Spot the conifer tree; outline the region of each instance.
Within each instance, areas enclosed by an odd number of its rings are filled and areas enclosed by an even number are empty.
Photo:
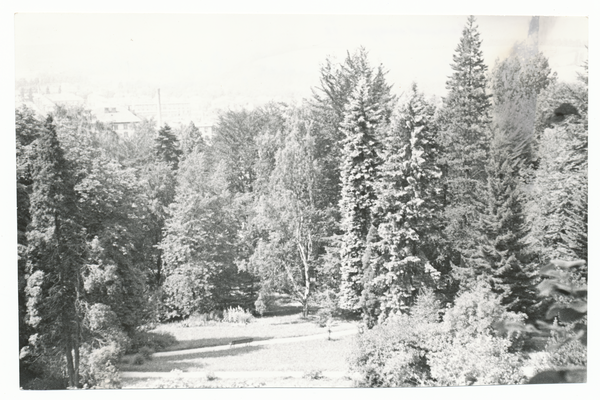
[[[451,260],[457,265],[465,263],[463,256],[472,252],[474,243],[478,235],[474,226],[485,205],[482,201],[486,185],[486,167],[489,150],[490,134],[490,96],[486,92],[486,69],[481,50],[481,41],[474,16],[470,16],[463,30],[461,39],[456,49],[451,66],[454,71],[446,85],[448,91],[441,114],[440,123],[442,127],[441,141],[444,155],[442,164],[445,175],[446,233],[452,242],[450,247],[454,249]]]
[[[437,275],[435,270],[431,265],[436,256],[434,250],[441,227],[441,171],[438,164],[439,148],[437,141],[437,129],[434,119],[434,107],[428,103],[413,84],[410,98],[395,117],[384,143],[379,179],[376,185],[377,198],[374,205],[374,215],[378,221],[377,240],[373,247],[373,260],[370,264],[374,277],[372,281],[364,284],[373,288],[372,292],[379,293],[380,309],[373,312],[381,312],[380,319],[391,313],[404,311],[412,302],[420,288],[432,281],[432,277]]]
[[[168,124],[165,125],[159,129],[157,136],[155,139],[155,151],[160,160],[165,162],[172,166],[175,169],[177,169],[181,153],[178,140]]]
[[[341,272],[342,280],[340,290],[340,307],[349,310],[357,310],[362,289],[362,283],[364,267],[363,262],[364,253],[367,247],[366,239],[372,224],[372,208],[376,198],[374,185],[377,179],[377,169],[380,162],[378,154],[379,144],[376,131],[383,119],[383,112],[379,103],[375,101],[373,94],[373,88],[370,82],[363,78],[358,83],[346,107],[344,120],[342,124],[342,131],[345,135],[341,171],[342,188],[340,206],[342,217],[341,225],[343,232],[341,255],[342,261]]]
[[[481,219],[481,230],[484,235],[480,243],[473,265],[475,275],[480,276],[489,281],[493,291],[503,296],[503,303],[512,311],[530,314],[534,311],[532,307],[536,302],[537,295],[530,266],[533,258],[525,239],[529,231],[524,207],[526,199],[519,173],[523,168],[527,159],[514,151],[514,145],[507,135],[498,130],[492,144],[488,169],[487,208]]]
[[[342,126],[345,116],[345,109],[360,79],[364,79],[370,83],[373,103],[377,103],[382,110],[382,121],[389,122],[396,99],[391,93],[391,85],[387,83],[385,77],[387,73],[382,65],[373,68],[369,62],[367,49],[360,47],[352,53],[348,52],[343,62],[337,64],[329,57],[320,70],[320,85],[313,93],[313,118],[317,124],[316,128],[320,131],[318,149],[322,152],[322,157],[325,162],[325,170],[331,187],[337,188],[341,186],[341,175],[340,171],[343,155],[343,143],[345,136]],[[341,194],[339,190],[331,195],[338,203]]]
[[[82,232],[77,220],[78,201],[74,188],[73,175],[60,147],[52,117],[48,116],[44,124],[44,128],[35,142],[36,153],[33,170],[33,187],[30,199],[31,220],[27,234],[28,248],[28,258],[27,271],[29,275],[26,290],[28,297],[28,322],[36,332],[29,341],[35,352],[45,357],[65,356],[70,388],[79,384],[79,354],[82,313],[79,307],[80,297],[83,291],[81,275],[84,244]]]

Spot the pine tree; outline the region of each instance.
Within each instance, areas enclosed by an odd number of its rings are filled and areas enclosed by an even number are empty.
[[[580,76],[580,82],[572,84],[556,83],[549,86],[541,95],[541,104],[545,109],[539,114],[544,116],[537,121],[541,132],[538,155],[539,165],[534,174],[528,210],[532,228],[529,238],[534,248],[547,259],[541,261],[546,262],[552,259],[574,260],[579,259],[587,260],[588,253],[588,101],[587,63],[583,65],[584,71]],[[587,280],[587,266],[572,269],[578,280]]]
[[[175,169],[177,169],[181,153],[178,140],[168,124],[166,124],[161,128],[159,129],[157,137],[155,139],[155,152],[159,159],[169,164]]]
[[[316,124],[315,128],[320,131],[318,149],[322,154],[321,158],[325,161],[325,169],[330,187],[338,189],[331,194],[338,204],[340,199],[341,175],[340,169],[343,157],[343,143],[345,136],[342,126],[345,116],[345,109],[360,79],[365,79],[371,86],[372,102],[378,104],[382,111],[382,121],[388,123],[396,100],[395,96],[391,94],[391,86],[385,81],[386,72],[382,64],[374,68],[369,63],[367,49],[360,47],[352,53],[348,52],[343,62],[335,63],[330,57],[326,60],[320,71],[320,86],[313,91],[314,96],[311,103],[313,107],[313,118]]]
[[[484,235],[473,263],[475,275],[488,280],[494,292],[502,295],[503,303],[512,311],[532,314],[537,295],[530,266],[533,258],[526,242],[529,229],[526,219],[525,206],[526,199],[519,173],[528,159],[514,150],[515,144],[498,130],[492,146],[488,168],[487,209],[482,218],[482,231]]]
[[[360,295],[362,291],[363,267],[363,258],[367,245],[366,241],[368,233],[373,222],[371,213],[376,198],[374,185],[377,179],[377,169],[380,162],[378,154],[379,144],[377,137],[376,130],[383,120],[383,112],[378,102],[374,101],[373,88],[370,82],[363,78],[358,83],[346,107],[342,130],[345,135],[341,173],[342,188],[340,206],[342,217],[341,226],[344,233],[342,243],[341,255],[342,259],[341,273],[342,279],[340,290],[340,306],[345,309],[352,310],[357,310]]]
[[[33,188],[30,200],[31,222],[27,233],[28,249],[28,279],[26,291],[28,296],[28,322],[37,333],[30,338],[30,343],[38,354],[48,357],[58,356],[61,352],[65,357],[70,387],[76,387],[79,382],[79,357],[81,322],[82,317],[79,307],[80,296],[83,291],[81,275],[84,243],[81,229],[77,221],[78,200],[74,188],[73,175],[60,147],[52,117],[48,116],[44,124],[44,128],[35,144],[36,156],[34,161]]]
[[[525,161],[527,166],[535,166],[537,153],[536,116],[540,111],[538,99],[540,93],[556,80],[556,73],[552,73],[548,63],[548,58],[538,51],[538,31],[539,17],[532,17],[530,24],[530,30],[527,40],[514,45],[509,56],[505,59],[496,63],[490,75],[490,89],[493,94],[493,103],[492,110],[494,125],[504,132],[510,132],[512,143],[519,143],[518,147],[514,146],[513,152],[520,155]]]
[[[200,131],[193,122],[189,122],[191,123],[183,130],[182,135],[182,152],[187,155],[191,152],[196,151],[202,151],[206,148],[206,143]]]
[[[452,260],[456,265],[464,264],[463,256],[469,254],[478,235],[475,225],[485,205],[481,200],[484,196],[486,183],[486,166],[489,152],[490,132],[490,95],[486,94],[486,69],[481,50],[481,41],[474,17],[470,16],[464,29],[459,43],[456,49],[451,66],[454,71],[447,83],[448,94],[445,98],[440,120],[442,128],[441,141],[443,145],[443,170],[445,174],[446,233],[452,242],[450,247],[454,249]]]
[[[374,214],[378,224],[377,234],[379,238],[373,247],[376,255],[371,265],[373,281],[367,284],[373,287],[372,292],[379,293],[381,318],[391,313],[404,311],[411,304],[419,290],[425,285],[432,283],[432,276],[438,275],[431,265],[436,256],[434,249],[441,229],[442,192],[440,168],[438,164],[439,148],[437,141],[437,129],[434,119],[434,107],[425,101],[424,97],[413,83],[411,95],[408,101],[394,118],[382,152],[382,163],[380,167],[380,178],[376,185],[377,198],[374,205]]]

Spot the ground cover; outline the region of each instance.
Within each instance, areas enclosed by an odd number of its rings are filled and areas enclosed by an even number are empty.
[[[330,340],[322,339],[300,342],[277,344],[242,346],[196,354],[187,354],[153,358],[140,365],[128,364],[121,365],[121,371],[146,372],[169,372],[176,369],[186,372],[209,371],[309,371],[313,370],[328,371],[345,371],[347,367],[346,358],[354,337],[350,336]]]
[[[223,345],[227,345],[233,340],[244,338],[253,338],[255,341],[291,337],[306,336],[326,333],[329,328],[334,332],[351,329],[356,326],[355,322],[336,319],[332,321],[329,327],[321,327],[317,322],[317,317],[313,314],[305,318],[302,317],[300,304],[289,300],[288,298],[282,297],[272,306],[271,310],[262,317],[254,317],[249,324],[224,323],[212,321],[203,322],[192,318],[182,322],[167,323],[158,325],[153,331],[171,334],[176,338],[177,342],[163,351],[173,351]]]
[[[249,337],[254,339],[253,344],[207,350],[201,353],[170,355],[164,353],[159,357],[151,357],[140,364],[134,363],[135,355],[125,356],[119,370],[125,373],[122,379],[123,386],[129,388],[220,387],[348,387],[353,385],[347,371],[347,357],[354,339],[353,335],[326,339],[327,331],[338,332],[356,329],[356,322],[333,319],[327,327],[319,326],[315,316],[303,318],[297,305],[285,302],[265,317],[254,318],[249,324],[219,323],[212,321],[197,324],[191,321],[158,325],[153,331],[172,334],[178,341],[163,351],[173,351],[207,347],[228,345],[232,340]],[[280,343],[259,342],[263,340],[281,338],[298,338],[298,342]],[[305,341],[300,338],[319,334],[324,336]],[[149,376],[127,376],[128,373],[149,373]]]
[[[163,378],[147,378],[127,379],[125,387],[129,389],[164,388],[251,388],[255,387],[282,388],[296,387],[301,388],[336,388],[353,387],[353,381],[347,376],[336,378],[323,377],[319,378],[286,376],[282,377],[234,378],[236,379],[215,377],[197,377],[193,378],[181,376],[176,370],[167,377]]]

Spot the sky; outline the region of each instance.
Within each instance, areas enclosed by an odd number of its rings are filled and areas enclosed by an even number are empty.
[[[383,64],[396,94],[401,94],[414,80],[427,95],[443,96],[453,54],[466,21],[466,16],[347,15],[197,14],[125,14],[17,13],[14,18],[15,30],[15,78],[26,78],[45,73],[80,74],[102,82],[142,81],[156,87],[168,84],[192,83],[201,88],[220,89],[225,92],[251,97],[297,98],[310,96],[311,88],[318,86],[319,68],[328,56],[341,62],[347,53],[363,46],[368,50],[372,65]],[[562,80],[573,81],[583,61],[587,60],[588,22],[587,17],[542,17],[540,23],[540,50],[549,57],[550,64]],[[497,59],[506,57],[514,43],[526,40],[531,16],[478,16],[477,21],[483,42],[481,50],[490,69]]]

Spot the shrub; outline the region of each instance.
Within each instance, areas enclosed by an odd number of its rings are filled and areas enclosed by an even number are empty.
[[[146,347],[152,350],[153,352],[162,351],[177,343],[176,337],[169,333],[163,332],[150,332],[143,330],[134,333],[132,336],[128,353],[132,354],[139,352],[142,348]]]
[[[138,353],[139,354],[135,354],[132,360],[132,364],[135,365],[140,365],[144,364],[145,360],[146,360],[144,356],[143,355]]]
[[[238,306],[237,308],[230,307],[224,311],[224,316],[223,321],[230,323],[239,323],[248,324],[253,318],[252,314],[248,311],[245,310]]]
[[[319,308],[316,314],[317,320],[316,319],[317,324],[321,327],[325,327],[329,321],[334,318],[339,317],[342,313],[338,306],[339,302],[337,295],[333,290],[327,290],[316,294],[314,300],[318,308]]]
[[[256,312],[262,317],[263,316],[265,312],[269,311],[272,306],[274,302],[274,298],[275,297],[270,294],[261,292],[258,297],[254,304]]]
[[[433,384],[427,359],[428,347],[431,337],[437,335],[440,330],[441,326],[437,321],[437,309],[426,311],[428,303],[437,306],[432,293],[426,293],[417,301],[419,305],[417,316],[402,314],[393,315],[386,321],[358,336],[355,348],[349,359],[352,370],[358,374],[357,385],[367,387],[389,387],[420,386]],[[423,315],[429,313],[436,317],[423,318]]]
[[[143,356],[145,360],[150,360],[154,351],[152,348],[145,346],[139,349],[139,354]]]
[[[208,372],[207,372],[205,376],[207,381],[214,381],[218,379],[214,372],[210,371]]]
[[[114,343],[96,349],[92,349],[89,345],[82,347],[81,352],[80,373],[81,383],[88,387],[97,388],[120,388],[121,384],[119,374],[117,367],[119,361],[122,354],[118,344]]]
[[[555,330],[551,332],[551,337],[547,345],[546,350],[548,357],[548,361],[552,368],[567,367],[587,367],[587,347],[582,344],[579,340],[569,340],[562,337],[566,335],[569,338],[577,337],[572,326],[567,326],[565,330],[566,334],[561,335],[557,332],[558,328],[557,324],[555,323]]]
[[[447,340],[442,340],[435,350],[428,353],[427,360],[431,373],[431,377],[439,386],[484,385],[500,385],[524,383],[525,379],[522,362],[517,355],[509,352],[510,340],[486,334],[482,334],[474,338],[454,338]]]
[[[410,314],[393,314],[384,322],[358,336],[356,345],[350,358],[351,369],[358,373],[357,385],[371,387],[423,386],[487,384],[514,384],[524,382],[522,363],[518,356],[510,351],[515,338],[511,336],[499,337],[491,326],[502,318],[520,322],[524,316],[508,312],[500,302],[500,298],[492,293],[488,286],[480,284],[471,291],[464,293],[456,299],[454,306],[447,309],[441,322],[440,319],[441,309],[433,294],[428,291],[419,296]]]
[[[323,379],[325,377],[324,376],[321,370],[315,369],[305,373],[303,377],[306,379],[315,380]]]

